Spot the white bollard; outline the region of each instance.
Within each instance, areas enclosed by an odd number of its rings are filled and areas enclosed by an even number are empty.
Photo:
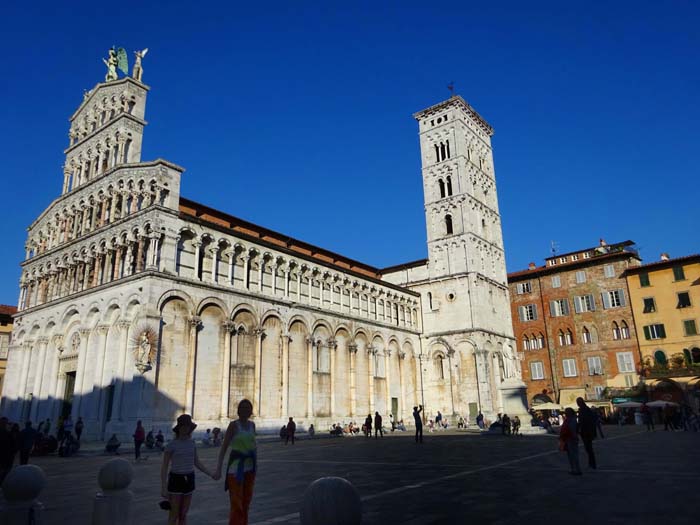
[[[2,485],[2,489],[5,501],[0,510],[0,522],[4,525],[25,525],[29,523],[36,525],[41,525],[43,506],[37,499],[46,484],[47,479],[42,469],[34,465],[23,465],[14,468],[8,473]]]
[[[120,458],[115,458],[104,464],[98,473],[98,484],[102,490],[97,493],[94,502],[92,525],[128,525],[132,524],[131,508],[134,496],[128,488],[133,478],[133,468],[129,462]]]
[[[359,525],[362,520],[362,508],[359,494],[353,485],[343,478],[335,477],[324,477],[313,482],[305,491],[300,512],[300,520],[302,525]]]

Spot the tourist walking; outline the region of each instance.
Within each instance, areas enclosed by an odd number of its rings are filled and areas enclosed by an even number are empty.
[[[655,431],[654,424],[652,414],[649,408],[645,402],[640,409],[642,416],[643,421],[646,426],[647,431]]]
[[[423,443],[423,425],[421,415],[423,408],[420,404],[419,407],[413,407],[413,414],[416,431],[415,432],[415,439],[416,443]]]
[[[82,417],[78,417],[78,419],[75,425],[75,432],[77,440],[80,441],[81,437],[84,427],[84,423],[82,419]]]
[[[518,415],[516,415],[513,419],[511,424],[512,426],[512,434],[515,435],[520,435],[519,428],[520,430],[521,422]]]
[[[66,434],[72,435],[74,425],[70,415],[71,414],[67,415],[63,422],[63,437],[65,440]]]
[[[255,435],[255,424],[249,420],[253,411],[252,403],[246,398],[239,403],[237,411],[238,419],[230,423],[226,431],[222,447],[218,456],[214,479],[221,479],[222,465],[225,454],[230,445],[230,451],[225,478],[225,488],[229,493],[230,507],[229,524],[248,525],[249,508],[252,500],[255,481],[257,462],[257,449]]]
[[[133,436],[135,449],[134,448],[135,456],[135,461],[138,461],[141,457],[141,448],[145,441],[146,437],[145,430],[142,424],[142,420],[138,420]]]
[[[288,443],[291,438],[292,443],[294,446],[295,440],[296,423],[294,422],[292,417],[289,417],[289,422],[287,423],[286,430],[286,436],[285,445]]]
[[[560,451],[566,451],[570,467],[570,474],[575,475],[582,475],[580,467],[578,455],[578,434],[576,418],[576,414],[572,408],[565,408],[565,417],[560,429],[559,444]]]
[[[442,419],[443,417],[440,411],[438,409],[435,419],[435,425],[438,429],[441,428],[442,423]]]
[[[590,468],[596,469],[597,467],[595,455],[592,443],[596,436],[596,422],[594,413],[586,404],[583,398],[579,397],[576,401],[579,408],[578,419],[578,430],[584,445],[584,447],[588,456],[588,461]]]
[[[511,421],[508,415],[504,413],[501,419],[501,426],[502,434],[507,435],[505,434],[510,435],[511,431],[510,424],[511,426]]]
[[[372,417],[369,413],[365,421],[365,437],[371,437],[372,433]]]
[[[480,412],[479,412],[476,418],[476,422],[478,427],[483,430],[484,428],[484,417],[482,413]]]
[[[666,403],[663,409],[664,426],[664,430],[667,431],[669,430],[669,426],[671,431],[675,430],[674,419],[674,415],[675,410],[670,404]]]
[[[187,516],[195,486],[194,467],[211,477],[211,474],[199,460],[192,434],[197,425],[193,422],[191,416],[187,414],[182,414],[177,419],[177,423],[173,430],[175,438],[166,446],[161,469],[161,492],[163,497],[169,500],[169,512],[168,525],[184,525],[187,521]]]
[[[31,421],[27,421],[24,429],[20,432],[19,439],[19,445],[20,465],[24,465],[28,464],[29,456],[37,438],[37,430],[32,427]]]
[[[379,434],[383,438],[382,417],[376,410],[374,420],[375,434],[375,438],[376,440]]]

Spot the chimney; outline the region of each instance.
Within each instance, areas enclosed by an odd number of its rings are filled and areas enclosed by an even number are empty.
[[[663,253],[661,253],[660,257],[661,261],[668,261],[670,258],[669,254],[665,252]]]
[[[528,266],[529,271],[530,270],[532,270],[536,269],[536,264],[534,262],[530,262]]]

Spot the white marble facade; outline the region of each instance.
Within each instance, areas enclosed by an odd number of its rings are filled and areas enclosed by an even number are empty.
[[[515,356],[488,125],[458,96],[419,113],[430,259],[381,270],[270,231],[179,197],[182,168],[163,160],[140,161],[147,86],[129,77],[96,85],[71,118],[62,193],[30,227],[20,283],[19,311],[16,321],[0,411],[13,419],[55,419],[69,412],[84,419],[88,438],[103,438],[115,432],[128,438],[137,419],[165,429],[184,410],[203,426],[225,425],[242,397],[252,399],[259,428],[277,428],[291,415],[304,427],[313,422],[323,431],[332,422],[360,421],[375,411],[411,422],[412,407],[422,402],[428,413],[474,415],[479,408],[490,418],[504,409],[503,388],[519,382],[519,362]],[[139,354],[146,333],[157,334],[153,348]]]

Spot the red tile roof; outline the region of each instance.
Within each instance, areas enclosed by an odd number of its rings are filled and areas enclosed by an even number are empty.
[[[4,315],[11,316],[17,313],[17,309],[15,306],[7,305],[0,305],[0,315]]]
[[[628,268],[624,273],[637,273],[641,271],[645,271],[651,269],[659,269],[665,267],[677,265],[679,263],[684,262],[688,263],[695,262],[700,262],[700,254],[692,254],[688,255],[666,260],[655,261],[631,268]]]

